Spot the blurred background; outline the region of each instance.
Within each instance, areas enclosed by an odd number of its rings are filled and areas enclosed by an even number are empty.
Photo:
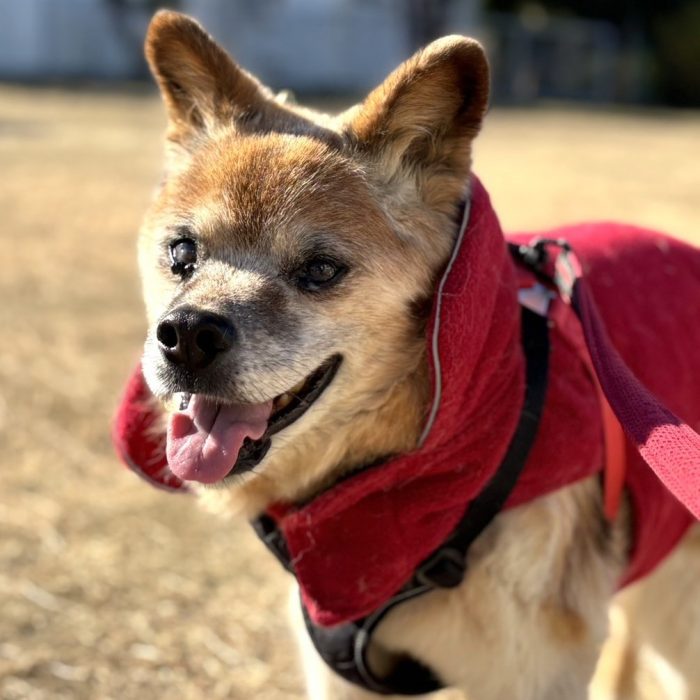
[[[226,47],[235,50],[236,57],[267,82],[303,92],[345,94],[366,90],[413,50],[442,33],[457,32],[480,36],[489,46],[494,70],[494,92],[498,102],[528,103],[543,97],[599,102],[650,103],[684,106],[700,106],[700,2],[694,0],[463,0],[174,0],[168,6],[197,16]],[[147,70],[139,49],[148,19],[161,2],[149,0],[0,0],[0,78],[31,81],[92,79],[103,80],[144,79]]]
[[[140,219],[160,176],[163,112],[142,58],[143,34],[157,3],[149,0],[0,0],[0,573],[0,699],[302,699],[301,676],[285,619],[288,578],[241,522],[221,520],[201,510],[192,499],[157,492],[123,469],[112,454],[108,425],[122,385],[138,355],[145,331],[134,247]],[[441,34],[458,31],[484,40],[494,69],[494,105],[476,145],[475,167],[490,192],[506,230],[543,228],[581,219],[622,218],[700,243],[700,1],[607,0],[527,2],[506,0],[183,0],[168,5],[195,15],[237,59],[275,89],[291,88],[303,99],[330,111],[349,105],[417,47]]]

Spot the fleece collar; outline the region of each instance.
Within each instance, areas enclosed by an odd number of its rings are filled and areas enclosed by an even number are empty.
[[[467,507],[493,475],[503,457],[521,410],[524,392],[518,288],[535,284],[532,273],[516,268],[507,251],[500,225],[483,186],[473,177],[470,208],[462,226],[452,258],[437,287],[426,341],[434,395],[418,449],[344,480],[303,506],[276,504],[269,511],[286,542],[307,610],[315,624],[335,625],[367,615],[397,591],[411,576],[415,568],[448,537]],[[548,393],[538,435],[522,476],[505,507],[514,507],[601,471],[605,457],[600,401],[580,325],[565,301],[556,296],[551,303],[552,342]],[[635,547],[626,580],[633,580],[653,568],[681,536],[693,518],[656,481],[634,451],[629,451],[627,484],[635,507],[665,518],[663,534],[638,517]],[[168,472],[148,393],[139,369],[131,379],[115,423],[115,444],[126,464],[156,485],[181,491],[187,487]],[[614,265],[619,245],[630,246],[629,229],[601,225],[564,229],[554,234],[573,238],[585,265]],[[606,285],[617,268],[594,280],[594,292],[606,297],[612,313],[603,315],[632,353],[645,334],[620,330],[619,318],[643,318],[631,302]],[[697,392],[678,401],[688,417],[700,422],[700,403]],[[642,377],[655,379],[653,351]],[[700,255],[695,250],[690,275],[700,274]],[[653,258],[647,247],[641,247],[638,255]],[[696,324],[696,342],[700,346],[700,324]],[[647,263],[652,273],[655,259]],[[679,261],[688,251],[679,250]]]

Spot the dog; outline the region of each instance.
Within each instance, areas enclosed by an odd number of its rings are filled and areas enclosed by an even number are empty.
[[[592,695],[601,698],[698,698],[700,639],[700,534],[685,509],[644,472],[633,489],[600,483],[601,463],[634,458],[609,455],[605,447],[625,439],[593,376],[605,384],[605,363],[592,364],[583,346],[597,326],[580,327],[541,258],[545,245],[513,244],[517,273],[485,191],[471,171],[471,148],[487,109],[490,71],[480,44],[460,36],[439,39],[404,63],[360,104],[334,117],[289,103],[237,66],[196,22],[179,13],[160,11],[150,23],[145,51],[168,113],[165,177],[143,223],[138,253],[149,325],[143,360],[128,388],[114,429],[117,447],[128,464],[160,486],[193,491],[215,507],[241,511],[300,582],[304,615],[293,605],[311,699],[352,700],[454,687],[476,700],[574,700]],[[700,286],[698,252],[639,229],[564,229],[592,273],[596,296],[604,289],[586,241],[637,242],[651,261],[648,283],[659,290],[670,265],[695,293]],[[464,524],[463,510],[490,488],[485,517],[447,567],[426,569],[427,555]],[[622,313],[632,324],[639,299],[614,292],[604,322]],[[685,420],[700,428],[697,360],[683,375],[696,399]],[[641,521],[638,495],[654,492],[656,523]],[[635,551],[635,538],[659,536],[666,537],[646,560]],[[672,309],[691,332],[698,311],[684,301]],[[555,242],[557,262],[570,263],[568,243]],[[520,339],[521,325],[533,328],[532,348]],[[659,377],[651,390],[663,392],[673,374]],[[509,463],[514,482],[503,488],[502,470]],[[633,366],[642,381],[653,374],[643,364]],[[617,596],[620,580],[636,584]],[[682,414],[690,399],[673,406]],[[167,433],[164,455],[158,436]]]

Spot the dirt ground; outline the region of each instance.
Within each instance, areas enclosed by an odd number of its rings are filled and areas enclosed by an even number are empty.
[[[241,523],[221,521],[199,509],[192,499],[157,492],[124,470],[113,456],[108,435],[110,416],[124,378],[137,357],[144,332],[134,245],[140,217],[159,176],[162,113],[153,94],[24,89],[0,86],[0,223],[1,227],[0,322],[0,699],[179,699],[292,700],[302,697],[300,676],[284,617],[287,577]],[[665,112],[619,113],[542,108],[532,111],[493,111],[477,146],[476,165],[507,228],[541,227],[584,218],[621,218],[664,229],[700,243],[700,115]]]

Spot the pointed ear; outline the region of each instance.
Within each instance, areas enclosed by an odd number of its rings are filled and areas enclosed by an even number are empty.
[[[458,36],[450,36],[435,41],[400,66],[357,107],[348,112],[346,126],[349,136],[359,150],[365,153],[377,163],[380,177],[388,181],[401,173],[412,172],[424,180],[432,175],[451,177],[463,186],[470,168],[471,142],[478,132],[488,104],[489,88],[489,69],[485,54],[480,44],[474,40]]]
[[[235,64],[224,51],[197,22],[182,14],[170,11],[160,11],[153,17],[148,30],[145,45],[145,53],[151,70],[160,88],[170,120],[169,138],[181,143],[210,129],[218,123],[229,122],[233,119],[255,114],[270,98],[268,91],[254,78]]]

